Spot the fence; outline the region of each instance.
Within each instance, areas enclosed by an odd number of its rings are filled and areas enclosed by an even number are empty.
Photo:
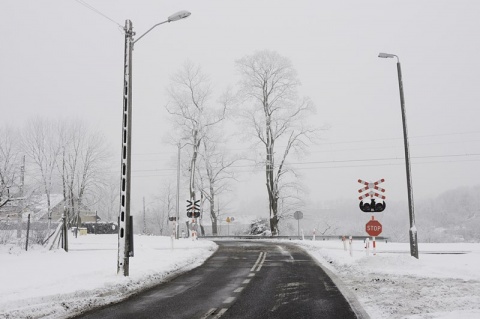
[[[21,246],[26,249],[34,245],[43,245],[47,240],[49,235],[53,233],[58,226],[60,222],[51,222],[49,228],[48,222],[30,221],[30,222],[22,220],[13,219],[7,220],[0,221],[0,245],[12,244]]]

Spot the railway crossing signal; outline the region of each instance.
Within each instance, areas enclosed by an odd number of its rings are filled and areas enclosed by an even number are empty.
[[[386,204],[384,200],[383,203],[377,203],[375,199],[372,198],[370,203],[363,203],[363,201],[361,201],[359,205],[360,209],[364,212],[381,212],[385,210],[386,206]]]
[[[381,179],[373,183],[367,182],[360,179],[359,178],[358,183],[365,185],[357,191],[360,193],[368,191],[359,197],[360,202],[359,207],[364,212],[381,212],[385,210],[386,206],[385,200],[383,203],[377,203],[375,197],[377,197],[383,200],[387,198],[380,193],[385,193],[385,189],[378,186],[379,184],[383,183],[386,179]],[[366,197],[371,197],[371,203],[363,203],[363,199],[368,198]]]
[[[187,216],[188,218],[192,218],[192,217],[196,218],[200,217],[200,209],[199,204],[200,200],[193,201],[187,200],[188,204],[187,205]]]
[[[360,209],[364,212],[381,212],[385,210],[386,206],[385,199],[387,198],[382,194],[385,193],[385,189],[378,186],[378,185],[386,181],[383,178],[373,183],[364,181],[360,179],[357,181],[364,186],[357,191],[361,194],[359,197],[360,202],[359,205]],[[379,236],[382,232],[383,228],[380,222],[372,216],[370,220],[365,224],[365,230],[368,234],[368,235],[373,237],[373,242],[374,256],[375,254],[375,237]],[[364,203],[363,200],[368,197],[371,197],[370,203]],[[366,246],[368,255],[369,245],[367,241]],[[376,203],[377,198],[383,201]]]

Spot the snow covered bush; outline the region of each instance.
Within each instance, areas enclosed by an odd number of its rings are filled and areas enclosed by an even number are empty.
[[[269,227],[269,223],[267,219],[257,219],[253,221],[252,222],[250,226],[249,235],[269,236],[271,236],[271,232]]]

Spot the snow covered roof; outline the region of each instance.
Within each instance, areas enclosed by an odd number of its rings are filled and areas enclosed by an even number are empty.
[[[38,195],[32,196],[32,200],[30,201],[34,204],[33,205],[32,209],[33,217],[36,221],[40,219],[46,215],[48,211],[48,206],[47,197],[44,193],[44,195]],[[50,194],[50,205],[51,209],[52,209],[62,202],[64,198],[62,194]]]

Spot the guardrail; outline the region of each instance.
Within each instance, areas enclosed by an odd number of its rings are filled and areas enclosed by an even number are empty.
[[[218,239],[216,240],[227,239],[250,239],[254,240],[271,239],[291,239],[289,240],[296,239],[294,240],[302,239],[302,236],[264,236],[258,235],[260,236],[250,235],[232,235],[230,236],[199,236],[199,238],[203,238],[213,240]],[[321,236],[315,235],[315,241],[336,240],[340,240],[341,242],[343,236],[333,235],[325,236]],[[352,240],[364,240],[367,238],[371,238],[371,236],[352,236]],[[384,241],[388,243],[389,237],[378,236],[374,238],[378,241]],[[304,236],[305,240],[312,240],[314,236]],[[347,240],[349,236],[345,236]]]

